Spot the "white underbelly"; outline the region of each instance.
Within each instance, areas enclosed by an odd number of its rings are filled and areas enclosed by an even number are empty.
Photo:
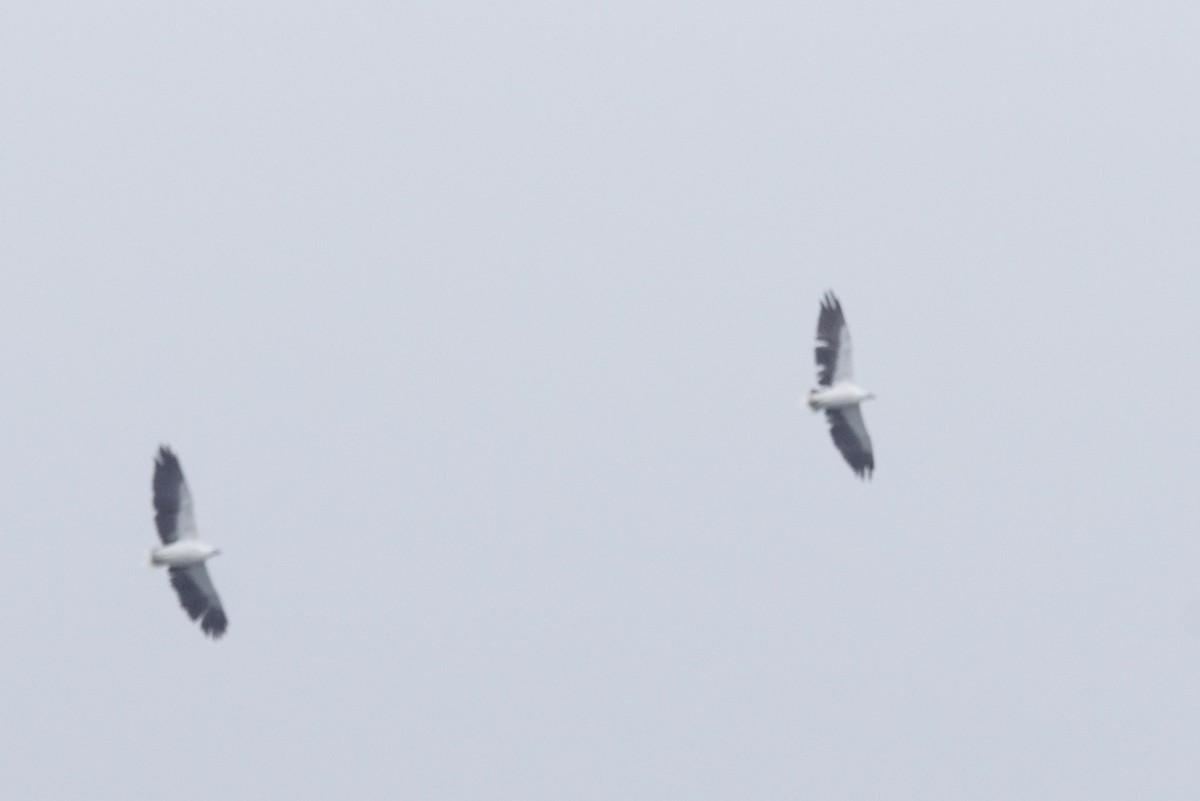
[[[151,554],[152,564],[174,566],[186,566],[201,563],[211,555],[211,549],[196,540],[180,540],[168,545],[152,549]]]
[[[860,403],[865,398],[865,393],[855,385],[843,384],[811,393],[808,398],[809,405],[814,409],[838,408]]]

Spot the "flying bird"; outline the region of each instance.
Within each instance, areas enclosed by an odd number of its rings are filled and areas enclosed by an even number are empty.
[[[874,459],[871,441],[859,407],[862,401],[875,398],[873,394],[862,389],[853,381],[851,340],[840,302],[831,292],[827,292],[822,300],[816,335],[815,359],[818,369],[818,388],[810,391],[807,401],[812,411],[824,410],[830,425],[832,440],[854,472],[861,478],[869,478],[874,468]]]
[[[156,527],[164,546],[151,549],[151,565],[167,565],[170,579],[182,606],[193,620],[200,619],[200,625],[204,633],[214,638],[222,637],[227,627],[227,618],[204,562],[221,551],[198,539],[193,513],[192,499],[177,457],[167,446],[161,446],[157,455],[152,485]]]

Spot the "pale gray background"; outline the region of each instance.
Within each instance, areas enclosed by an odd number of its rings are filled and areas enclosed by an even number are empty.
[[[1197,344],[1200,334],[1200,14],[1195,3],[638,3],[11,3],[0,18],[0,343],[1,797],[8,799],[1110,799],[1200,798],[1200,542],[1196,530]],[[143,566],[154,539],[148,483],[158,443],[176,447],[195,495],[200,531],[225,550],[211,568],[232,620],[225,640],[213,644],[183,615],[163,573]],[[880,396],[864,412],[878,451],[876,480],[859,483],[806,408],[818,298],[829,287],[845,302],[862,382]]]

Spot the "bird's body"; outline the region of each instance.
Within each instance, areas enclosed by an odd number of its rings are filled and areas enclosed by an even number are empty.
[[[221,550],[198,539],[193,513],[191,496],[177,457],[165,446],[160,448],[156,461],[152,485],[156,527],[164,546],[152,549],[150,557],[152,565],[167,566],[171,582],[179,597],[181,605],[193,620],[198,619],[205,634],[218,639],[226,632],[228,621],[220,600],[208,575],[205,562]]]
[[[822,390],[812,390],[808,397],[808,405],[814,410],[835,409],[855,405],[874,396],[852,383],[844,382]]]
[[[815,357],[818,368],[818,388],[811,390],[807,399],[808,406],[815,411],[823,409],[829,422],[832,440],[857,476],[867,478],[874,470],[874,459],[871,441],[861,414],[860,403],[875,396],[855,383],[853,376],[851,340],[840,303],[830,291],[822,301],[817,329]]]
[[[159,566],[185,567],[197,564],[202,564],[209,558],[220,553],[219,549],[195,539],[179,540],[164,546],[152,549],[150,558],[152,565]]]

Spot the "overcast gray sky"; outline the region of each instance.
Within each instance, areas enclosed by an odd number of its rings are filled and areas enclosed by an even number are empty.
[[[1200,558],[1195,495],[1200,284],[1200,11],[1194,3],[638,3],[10,3],[0,18],[0,364],[3,655],[0,667],[0,797],[14,799],[859,799],[1188,799],[1200,798]],[[193,491],[201,534],[224,550],[210,569],[231,617],[228,636],[214,644],[186,619],[163,573],[143,566],[155,539],[150,502],[151,461],[160,442],[176,448]],[[857,481],[801,399],[813,381],[812,342],[820,293],[832,287],[846,306],[878,462],[874,482]]]

